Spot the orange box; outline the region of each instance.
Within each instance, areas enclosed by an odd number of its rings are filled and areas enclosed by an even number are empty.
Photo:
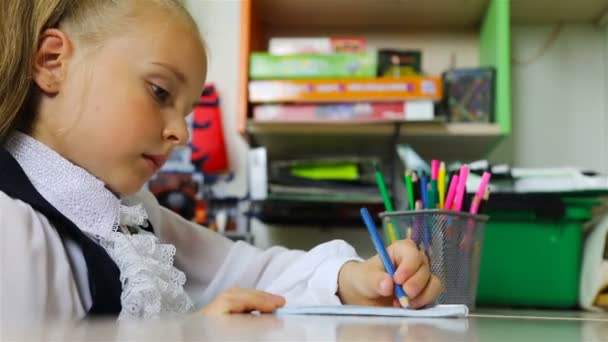
[[[424,99],[431,100],[441,100],[443,91],[440,77],[424,76],[409,76],[411,77],[395,78],[351,79],[278,80],[262,81],[249,81],[249,102],[256,103],[299,102],[336,102],[377,101],[394,101]]]

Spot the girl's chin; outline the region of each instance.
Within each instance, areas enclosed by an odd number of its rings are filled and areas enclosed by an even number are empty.
[[[143,180],[139,179],[131,182],[127,182],[122,184],[117,184],[114,186],[107,184],[106,183],[106,187],[114,194],[118,197],[124,197],[132,195],[138,192],[143,188],[146,183],[150,178],[147,178]]]

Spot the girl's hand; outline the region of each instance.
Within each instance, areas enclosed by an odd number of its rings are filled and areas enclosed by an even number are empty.
[[[252,289],[233,288],[222,292],[216,299],[199,311],[202,315],[215,316],[238,313],[246,313],[254,311],[258,311],[262,313],[268,313],[272,312],[285,304],[285,298],[265,292]]]
[[[400,306],[393,292],[395,283],[403,286],[409,300],[409,308],[419,308],[433,302],[441,291],[442,285],[438,278],[432,275],[430,271],[428,259],[424,253],[418,249],[412,240],[400,240],[388,246],[387,251],[396,269],[394,279],[387,274],[378,254],[364,262],[348,262],[341,269],[338,279],[338,294],[343,304],[378,306]]]

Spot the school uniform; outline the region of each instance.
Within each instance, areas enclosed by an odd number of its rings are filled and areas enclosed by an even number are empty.
[[[73,164],[40,142],[23,133],[15,133],[0,150],[0,319],[19,320],[69,319],[97,315],[115,315],[121,318],[145,318],[181,315],[196,311],[210,302],[223,291],[231,287],[254,288],[285,296],[288,306],[305,305],[337,305],[341,303],[336,295],[338,272],[345,262],[360,259],[350,245],[340,240],[324,243],[307,252],[274,247],[264,251],[243,242],[235,242],[186,220],[160,205],[147,190],[123,199],[117,197],[99,180],[83,169]]]

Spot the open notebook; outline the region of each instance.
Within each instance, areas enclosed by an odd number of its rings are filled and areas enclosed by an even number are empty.
[[[432,317],[466,317],[468,314],[468,307],[465,305],[438,305],[418,310],[402,308],[388,307],[356,306],[358,305],[342,305],[340,306],[306,306],[281,308],[275,311],[275,315],[338,315],[361,316],[382,316],[405,317],[434,318]]]

